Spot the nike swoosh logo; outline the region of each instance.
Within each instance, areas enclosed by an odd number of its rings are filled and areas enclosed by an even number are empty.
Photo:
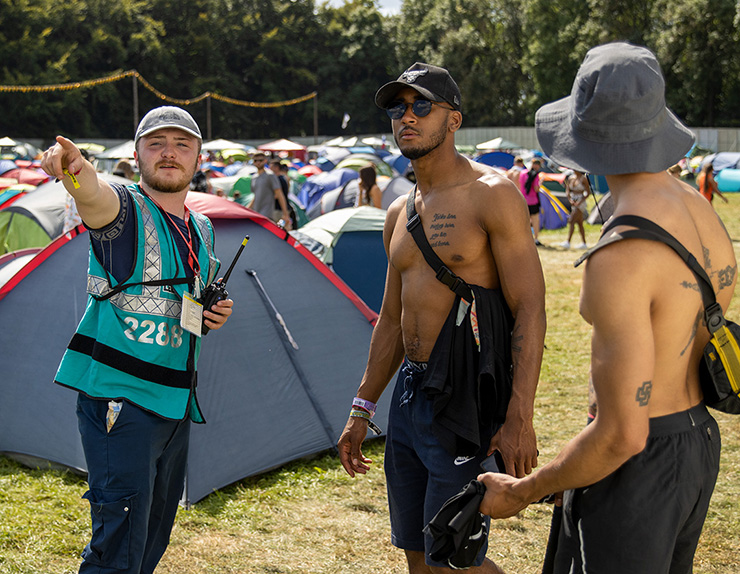
[[[464,464],[475,458],[474,456],[470,456],[466,457],[464,456],[460,456],[462,457],[458,457],[454,460],[454,464],[457,466]]]

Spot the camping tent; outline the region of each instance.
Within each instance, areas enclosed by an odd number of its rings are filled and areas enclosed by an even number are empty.
[[[302,186],[297,195],[299,201],[308,212],[313,205],[319,201],[322,195],[328,191],[342,187],[347,181],[358,178],[358,174],[355,170],[347,168],[338,168],[308,178]]]
[[[227,288],[236,305],[227,325],[205,337],[199,364],[199,402],[209,423],[193,426],[185,498],[189,503],[198,501],[216,489],[307,455],[333,448],[347,420],[348,410],[366,363],[372,325],[376,317],[339,278],[294,239],[265,218],[224,199],[205,194],[190,193],[188,203],[192,209],[211,214],[216,232],[216,253],[227,266],[247,233],[251,239],[232,273]],[[82,470],[86,469],[75,418],[76,394],[51,382],[64,350],[84,310],[88,244],[87,233],[79,227],[49,245],[0,290],[0,323],[13,326],[0,332],[0,364],[2,396],[0,403],[0,452],[16,453]],[[387,405],[381,402],[376,420],[383,429],[387,420]]]
[[[322,195],[320,201],[316,202],[306,213],[308,220],[315,219],[322,215],[332,211],[350,207],[354,207],[357,203],[357,198],[360,192],[359,185],[359,179],[350,179],[341,187],[327,192]],[[385,190],[392,180],[387,176],[382,175],[377,177],[376,182],[383,195],[382,198],[385,198]],[[381,208],[386,209],[385,203],[384,199],[381,199]]]
[[[249,147],[240,143],[224,139],[216,139],[203,143],[201,150],[204,151],[238,150],[236,149],[246,151]]]
[[[62,183],[55,181],[51,181],[38,187],[12,203],[0,211],[0,254],[21,249],[33,247],[43,247],[63,233],[65,206],[67,199],[67,193]],[[126,185],[131,183],[130,180],[108,174],[100,174],[104,179]]]
[[[515,157],[510,153],[499,151],[494,151],[483,154],[476,159],[477,162],[490,166],[499,167],[505,169],[511,168],[514,164]]]
[[[718,152],[720,153],[710,154],[704,157],[701,163],[702,166],[708,162],[712,162],[712,167],[715,173],[728,168],[732,169],[740,167],[740,152]]]
[[[356,208],[347,208],[334,210],[311,221],[292,234],[321,260],[332,268],[374,311],[379,312],[384,290],[387,267],[387,260],[382,235],[387,211],[367,206]]]
[[[566,207],[542,184],[539,189],[540,209],[540,229],[558,229],[563,227],[567,224],[569,213]]]
[[[395,171],[399,175],[405,175],[409,172],[412,171],[411,167],[410,160],[401,154],[389,154],[383,158],[383,161],[389,164]]]
[[[98,171],[107,172],[112,172],[119,160],[124,159],[129,160],[133,164],[135,148],[134,140],[130,140],[108,149],[101,153],[95,156],[94,164]]]
[[[322,195],[319,201],[314,204],[306,213],[308,220],[312,220],[317,218],[332,211],[345,208],[354,207],[359,190],[359,179],[350,179],[345,184],[338,188],[327,192]]]
[[[274,153],[289,152],[302,161],[305,161],[306,157],[306,146],[296,143],[286,139],[280,139],[257,146],[257,149]]]
[[[392,167],[377,155],[365,153],[354,153],[342,159],[336,166],[336,168],[349,168],[359,172],[361,168],[371,165],[375,165],[377,175],[393,176]]]
[[[398,176],[390,180],[383,190],[382,200],[381,205],[382,209],[388,209],[396,198],[407,195],[414,186],[414,183],[405,177]]]
[[[725,168],[717,174],[716,181],[719,191],[724,193],[727,192],[736,192],[740,191],[740,169],[732,168]]]
[[[510,141],[506,140],[501,137],[496,137],[494,139],[479,143],[475,147],[480,150],[505,150],[516,149],[521,147],[520,145]]]
[[[613,201],[611,197],[611,193],[607,191],[598,201],[595,206],[591,211],[587,219],[587,223],[591,225],[601,225],[613,215],[614,208]]]

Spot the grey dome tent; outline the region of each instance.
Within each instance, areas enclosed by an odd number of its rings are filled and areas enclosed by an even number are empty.
[[[226,269],[245,235],[251,238],[226,285],[236,308],[226,327],[205,337],[199,364],[199,399],[208,424],[193,426],[184,502],[194,503],[221,487],[308,455],[334,448],[348,416],[349,408],[364,369],[375,315],[335,274],[284,231],[265,218],[227,200],[205,194],[189,194],[188,206],[212,217],[216,231],[216,252]],[[48,461],[85,472],[86,467],[78,435],[75,411],[76,393],[52,383],[59,360],[85,308],[88,237],[82,225],[48,245],[0,289],[0,320],[5,327],[0,335],[0,364],[2,396],[0,403],[0,451],[39,461]],[[381,402],[376,420],[385,429],[388,407]]]

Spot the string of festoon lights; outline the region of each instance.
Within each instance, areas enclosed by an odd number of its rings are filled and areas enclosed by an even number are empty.
[[[209,98],[234,105],[257,108],[274,108],[298,104],[316,97],[318,92],[312,92],[294,99],[275,102],[251,102],[232,98],[208,91],[196,97],[187,99],[179,99],[168,96],[158,90],[153,86],[136,70],[129,70],[106,77],[83,81],[59,84],[39,85],[0,85],[0,92],[18,92],[23,93],[65,91],[94,87],[122,80],[133,76],[145,87],[163,101],[179,105],[191,105]]]

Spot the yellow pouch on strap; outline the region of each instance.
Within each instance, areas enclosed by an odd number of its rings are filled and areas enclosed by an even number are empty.
[[[704,361],[700,372],[702,387],[707,405],[724,412],[732,414],[740,414],[740,343],[740,326],[732,322],[725,320],[725,324],[716,330],[704,350]]]

